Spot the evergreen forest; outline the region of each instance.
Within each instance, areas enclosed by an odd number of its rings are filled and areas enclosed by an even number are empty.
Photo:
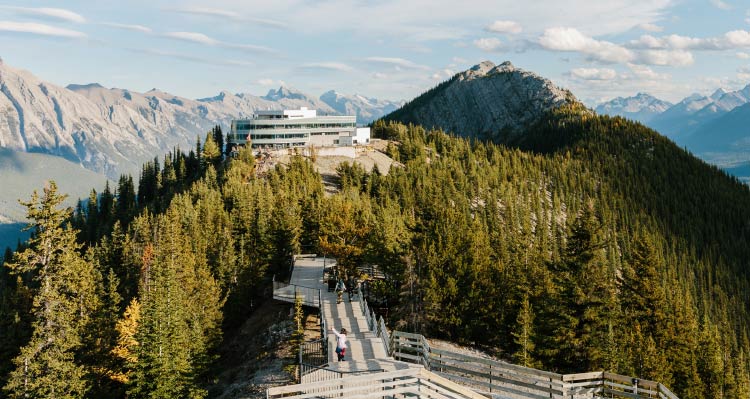
[[[387,172],[345,163],[338,168],[339,191],[328,195],[311,159],[298,156],[266,173],[257,173],[253,153],[245,148],[234,158],[222,157],[222,130],[215,128],[189,152],[177,149],[144,165],[136,185],[132,176],[122,176],[115,188],[107,186],[71,211],[60,206],[64,197],[52,182],[25,202],[33,231],[32,239],[14,251],[7,250],[0,273],[0,383],[3,395],[12,398],[204,398],[221,362],[217,350],[223,338],[268,300],[272,278],[287,279],[291,256],[302,251],[333,255],[351,274],[362,264],[380,265],[387,278],[372,285],[373,300],[388,308],[389,327],[480,347],[516,364],[565,373],[604,370],[660,381],[684,399],[750,397],[750,189],[735,179],[701,161],[647,127],[618,117],[596,116],[575,104],[557,109],[512,142],[471,140],[396,122],[375,122],[373,135],[390,141],[386,153],[399,162]]]

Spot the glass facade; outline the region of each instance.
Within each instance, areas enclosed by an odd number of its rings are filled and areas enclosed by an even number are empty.
[[[275,117],[278,115],[266,115],[267,112],[298,112],[296,111],[263,111],[261,115],[256,115],[253,119],[237,120],[232,121],[231,132],[228,136],[228,143],[243,146],[249,144],[254,148],[277,148],[300,147],[311,145],[319,146],[338,145],[340,136],[353,136],[356,131],[356,116],[316,116],[314,112],[303,117]]]

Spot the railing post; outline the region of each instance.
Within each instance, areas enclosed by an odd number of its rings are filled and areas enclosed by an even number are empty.
[[[489,389],[491,394],[492,392],[492,385],[493,381],[492,376],[493,378],[492,371],[492,364],[489,364]]]

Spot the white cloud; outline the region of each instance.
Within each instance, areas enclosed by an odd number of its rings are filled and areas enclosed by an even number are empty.
[[[178,32],[167,32],[162,34],[163,37],[210,46],[214,46],[240,50],[253,52],[270,53],[277,53],[277,51],[267,47],[255,45],[229,43],[217,40],[201,33],[193,32],[185,32],[182,31]]]
[[[455,71],[449,68],[445,68],[434,73],[431,77],[434,80],[440,80],[449,78],[455,75],[456,73]]]
[[[750,32],[743,30],[736,30],[725,33],[725,37],[728,43],[733,46],[740,47],[750,47]]]
[[[307,33],[324,34],[335,32],[345,32],[364,37],[389,37],[414,42],[429,40],[459,40],[470,36],[477,30],[468,25],[467,21],[493,21],[497,19],[514,21],[520,24],[525,32],[540,32],[550,26],[574,26],[588,35],[596,36],[623,33],[643,23],[654,23],[664,19],[665,13],[677,0],[609,0],[605,1],[575,0],[565,1],[565,8],[576,12],[561,12],[560,0],[535,0],[532,7],[519,6],[518,0],[476,0],[467,5],[457,3],[453,0],[416,0],[382,1],[340,0],[305,2],[294,0],[276,0],[264,2],[252,2],[252,15],[281,16],[290,29]],[[246,0],[213,0],[209,3],[211,8],[241,11],[250,9]],[[335,15],[335,23],[331,20]]]
[[[88,37],[85,33],[77,31],[55,27],[43,24],[22,22],[4,21],[0,21],[0,31],[5,32],[24,33],[44,36],[80,39]]]
[[[152,33],[153,31],[152,29],[145,26],[134,24],[123,24],[119,23],[103,22],[105,23],[100,23],[100,25],[114,28],[127,30],[139,32],[144,33]]]
[[[745,52],[737,52],[736,55],[737,58],[745,60],[750,59],[750,54]]]
[[[566,51],[579,52],[585,54],[590,58],[599,61],[607,63],[617,63],[628,62],[634,58],[633,52],[623,47],[610,42],[597,40],[587,36],[574,28],[556,27],[545,30],[543,35],[539,39],[539,44],[545,49],[557,51]]]
[[[503,49],[502,43],[499,39],[495,38],[481,38],[474,41],[473,44],[478,48],[484,51],[491,52],[499,51]]]
[[[643,35],[639,39],[631,41],[626,45],[630,48],[637,49],[665,49],[688,50],[725,50],[729,49],[750,47],[750,32],[745,30],[734,30],[727,32],[722,36],[705,38],[697,38],[672,34],[661,37],[655,37],[651,35]]]
[[[218,8],[196,7],[185,7],[183,8],[179,8],[167,9],[169,11],[186,14],[198,15],[219,18],[223,20],[232,20],[238,22],[248,22],[257,24],[263,26],[277,28],[286,28],[288,24],[274,20],[250,17],[237,12]]]
[[[11,10],[18,14],[35,17],[39,17],[61,21],[77,23],[83,23],[87,20],[81,15],[69,10],[57,8],[33,8],[27,7],[3,6],[1,8]]]
[[[644,80],[666,80],[671,79],[671,75],[667,74],[661,74],[654,71],[649,67],[631,63],[626,64],[630,70],[637,79]]]
[[[309,63],[305,63],[299,66],[303,69],[319,69],[333,71],[344,72],[348,72],[354,69],[348,65],[342,63],[334,62],[313,62]]]
[[[733,8],[731,5],[722,0],[710,0],[711,4],[712,4],[716,7],[723,10],[729,10]]]
[[[415,69],[429,70],[430,68],[428,66],[417,64],[411,61],[402,58],[388,57],[366,57],[365,61],[376,63],[385,64],[400,68]]]
[[[627,47],[638,49],[674,49],[685,50],[689,49],[700,50],[719,50],[726,47],[726,43],[722,40],[718,38],[695,38],[673,34],[659,38],[649,35],[643,35],[637,40],[630,41]]]
[[[636,62],[645,64],[663,66],[688,66],[694,64],[694,59],[692,53],[682,50],[648,50],[638,53]]]
[[[737,77],[738,79],[746,82],[746,81],[750,80],[750,67],[742,67],[738,69],[737,73]]]
[[[659,32],[663,31],[664,28],[658,25],[651,23],[643,23],[637,26],[639,27],[639,28],[646,31],[653,32]]]
[[[259,79],[256,81],[255,82],[256,85],[263,86],[275,86],[278,84],[276,80],[268,78],[263,78],[265,79]]]
[[[606,68],[599,69],[597,68],[576,68],[569,72],[570,76],[577,79],[588,80],[611,80],[616,78],[617,74],[615,70]]]
[[[487,31],[498,33],[508,33],[517,34],[523,31],[522,26],[518,22],[505,20],[499,20],[494,22],[490,25],[486,27]]]
[[[191,42],[212,46],[216,46],[220,43],[219,41],[211,38],[206,35],[201,33],[191,32],[168,32],[163,34],[164,37]]]
[[[460,57],[453,57],[452,56],[451,61],[458,64],[463,64],[469,62],[465,59]]]
[[[201,57],[193,55],[173,52],[151,49],[127,49],[130,51],[138,53],[166,58],[176,59],[182,61],[186,61],[204,64],[237,67],[245,67],[256,66],[253,62],[241,60],[223,59],[216,59],[213,57]]]
[[[385,79],[389,76],[388,75],[378,72],[376,72],[372,74],[372,78],[379,80]]]

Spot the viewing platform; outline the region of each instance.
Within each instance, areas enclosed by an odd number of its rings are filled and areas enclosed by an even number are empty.
[[[354,295],[351,300],[346,292],[341,303],[337,303],[337,293],[328,291],[328,285],[324,278],[326,269],[336,265],[335,260],[311,255],[294,256],[294,266],[289,283],[274,282],[274,298],[293,303],[299,297],[304,305],[320,309],[321,339],[301,344],[299,354],[299,384],[267,389],[267,398],[309,399],[339,397],[365,399],[385,398],[506,399],[582,399],[587,398],[680,399],[661,383],[602,371],[567,374],[561,374],[524,367],[456,351],[432,348],[424,335],[388,330],[382,317],[378,318],[361,295]],[[329,333],[330,327],[347,329],[348,347],[344,361],[338,363],[335,352],[335,337]]]

